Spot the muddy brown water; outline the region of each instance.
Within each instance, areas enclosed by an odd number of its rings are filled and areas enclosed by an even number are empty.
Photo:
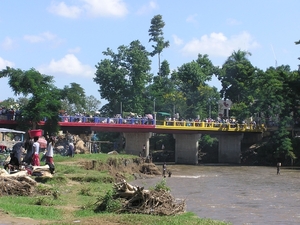
[[[171,187],[171,192],[174,197],[180,199],[185,199],[187,204],[187,211],[191,211],[203,218],[209,218],[222,221],[229,222],[235,225],[259,225],[263,224],[282,225],[287,225],[300,224],[300,170],[288,168],[281,168],[279,176],[275,167],[260,167],[217,165],[198,165],[194,166],[182,165],[167,165],[167,169],[172,170],[172,176],[166,178],[167,186]],[[135,180],[131,184],[142,186],[146,188],[153,187],[162,180],[161,176],[149,179]],[[162,168],[162,164],[157,166]]]

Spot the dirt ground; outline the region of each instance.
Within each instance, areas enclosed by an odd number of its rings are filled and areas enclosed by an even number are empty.
[[[2,211],[0,211],[0,225],[34,225],[45,224],[38,221],[34,220],[30,218],[21,217],[23,218],[18,217],[14,217]]]
[[[0,212],[0,225],[40,225],[53,224],[53,221],[39,221],[29,218],[21,217],[23,218],[18,217],[14,217],[1,211]],[[108,221],[104,220],[100,218],[95,218],[93,219],[86,219],[73,221],[69,221],[70,224],[74,223],[75,224],[88,225],[99,224],[114,225],[118,225],[122,223],[112,223]],[[66,224],[66,220],[62,223]],[[57,222],[54,224],[58,224]]]

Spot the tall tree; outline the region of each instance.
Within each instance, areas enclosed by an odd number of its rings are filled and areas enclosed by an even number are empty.
[[[82,112],[85,110],[86,106],[86,101],[85,103],[86,98],[84,89],[80,86],[80,84],[75,83],[71,83],[70,86],[66,85],[64,87],[61,91],[61,99],[66,100],[67,100],[68,104],[70,104],[72,109],[72,112]]]
[[[299,41],[295,41],[296,46],[297,45],[300,44],[300,39]],[[300,65],[298,65],[298,71],[300,74]],[[297,58],[300,60],[300,57]]]
[[[158,74],[162,73],[161,72],[161,68],[160,57],[163,50],[165,48],[169,47],[169,41],[164,41],[163,33],[163,29],[165,25],[164,20],[163,22],[162,17],[161,15],[157,15],[152,18],[150,28],[148,32],[150,37],[149,42],[151,42],[151,41],[155,43],[153,46],[152,44],[153,50],[150,54],[152,57],[156,55],[157,53],[158,57]]]
[[[189,63],[184,64],[176,71],[172,74],[172,78],[175,82],[178,91],[184,93],[184,99],[186,99],[186,106],[187,106],[185,114],[186,118],[194,118],[199,115],[202,110],[203,102],[208,100],[206,95],[201,92],[201,87],[207,86],[206,82],[211,80],[213,74],[215,73],[216,69],[208,57],[208,55],[203,55],[199,54],[197,60]]]
[[[153,101],[155,105],[155,111],[158,112],[158,111],[167,112],[171,113],[173,108],[173,104],[168,97],[172,92],[173,94],[174,87],[174,83],[170,78],[170,69],[168,61],[164,60],[161,65],[161,71],[160,75],[157,75],[153,77],[153,83],[149,86],[148,95],[150,99],[149,103],[150,102]],[[154,110],[148,110],[150,112]]]
[[[149,53],[146,51],[144,46],[137,40],[131,42],[129,46],[120,46],[117,53],[115,53],[109,48],[102,53],[106,56],[111,58],[102,59],[96,66],[97,72],[96,70],[94,81],[100,86],[99,91],[102,98],[107,100],[109,103],[101,108],[102,113],[112,116],[113,114],[120,113],[120,106],[122,102],[122,111],[129,111],[139,113],[144,113],[146,94],[146,84],[150,82],[152,78],[150,71],[151,62],[148,57]]]
[[[98,112],[101,102],[93,96],[91,95],[89,96],[87,96],[85,102],[86,108],[85,108],[87,113],[92,114],[94,114],[97,110]]]
[[[234,103],[244,102],[249,103],[253,101],[251,93],[250,85],[252,78],[253,73],[255,72],[255,68],[248,59],[247,56],[252,54],[250,52],[238,50],[233,52],[231,56],[226,60],[221,69],[218,78],[221,82],[222,85],[221,94],[224,99],[230,99]]]
[[[257,73],[253,82],[256,89],[252,89],[255,94],[256,101],[251,106],[251,108],[255,107],[260,113],[267,125],[276,125],[278,128],[276,132],[272,136],[270,141],[267,146],[271,149],[274,155],[274,158],[281,158],[281,160],[287,157],[294,159],[296,158],[292,145],[291,134],[288,130],[292,124],[296,119],[295,114],[296,116],[300,106],[299,97],[295,93],[295,82],[299,81],[299,75],[293,71],[291,71],[289,66],[282,65],[276,68],[272,67],[269,68],[264,72]]]

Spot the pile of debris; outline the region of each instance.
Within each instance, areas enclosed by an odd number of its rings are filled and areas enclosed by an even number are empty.
[[[9,195],[26,196],[30,196],[34,191],[37,182],[31,178],[27,175],[27,171],[22,171],[17,173],[11,174],[9,174],[6,170],[2,169],[1,168],[0,175],[0,196]]]
[[[57,136],[57,141],[55,145],[55,152],[62,155],[65,155],[67,150],[70,143],[73,143],[74,145],[75,153],[78,154],[83,154],[90,153],[90,151],[85,144],[87,137],[83,135],[79,136],[77,135],[73,135],[68,133],[66,134],[62,134]]]
[[[37,186],[37,182],[28,175],[30,175],[34,176],[53,177],[53,176],[49,171],[49,166],[47,165],[45,166],[34,166],[30,168],[24,168],[23,170],[17,171],[11,171],[10,173],[4,169],[0,169],[0,196],[12,195],[21,196],[30,196],[34,194],[36,190],[35,187]]]
[[[141,214],[162,215],[174,215],[179,214],[185,212],[186,204],[184,200],[180,201],[176,201],[172,196],[170,192],[162,189],[154,190],[146,190],[142,187],[134,186],[130,184],[124,180],[114,184],[114,189],[115,193],[113,197],[115,199],[119,199],[122,205],[121,209],[116,212],[121,213],[137,213]],[[100,210],[104,208],[105,201],[101,203],[96,210]]]

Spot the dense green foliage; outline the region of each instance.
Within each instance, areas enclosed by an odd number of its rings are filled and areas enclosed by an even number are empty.
[[[107,49],[103,54],[111,58],[102,60],[96,67],[97,69],[94,80],[99,85],[101,90],[100,93],[102,98],[108,100],[108,104],[101,108],[103,113],[110,116],[115,114],[120,113],[120,104],[123,103],[123,111],[134,112],[142,114],[144,110],[144,100],[146,97],[146,84],[151,81],[151,76],[149,72],[151,68],[150,66],[151,62],[148,58],[148,53],[143,45],[138,41],[132,41],[129,46],[120,46],[118,49],[118,53],[114,53],[111,49]]]

